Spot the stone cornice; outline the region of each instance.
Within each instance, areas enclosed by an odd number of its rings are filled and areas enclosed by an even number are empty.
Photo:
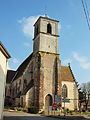
[[[35,40],[35,39],[40,33],[52,36],[57,37],[59,37],[59,35],[56,35],[43,32],[39,32],[37,36],[32,39]]]
[[[54,20],[50,18],[46,17],[44,17],[40,16],[34,25],[35,27],[35,25],[41,18],[44,19],[51,20],[49,21],[60,22],[58,20]]]

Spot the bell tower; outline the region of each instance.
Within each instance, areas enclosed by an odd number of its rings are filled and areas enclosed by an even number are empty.
[[[47,17],[39,17],[39,18],[35,24],[34,25],[34,40],[33,38],[34,42],[33,51],[34,53],[39,51],[44,52],[52,53],[57,54],[58,54],[58,36],[59,38],[58,33],[58,23],[59,21],[51,19]]]
[[[60,97],[61,93],[61,89],[60,72],[60,61],[58,51],[58,23],[59,21],[51,19],[47,17],[39,17],[39,18],[34,25],[34,36],[33,43],[34,41],[33,48],[33,56],[34,61],[33,65],[34,73],[33,71],[34,80],[35,98],[34,96],[35,102],[35,106],[37,106],[38,105],[40,109],[45,109],[53,103],[54,99],[54,97],[52,96],[59,95]],[[49,100],[51,101],[48,101]]]

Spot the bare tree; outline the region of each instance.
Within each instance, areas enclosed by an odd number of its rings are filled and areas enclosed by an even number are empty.
[[[85,104],[85,108],[87,111],[89,101],[90,99],[90,82],[86,82],[88,83],[82,83],[81,88],[82,93],[83,91],[83,100]]]

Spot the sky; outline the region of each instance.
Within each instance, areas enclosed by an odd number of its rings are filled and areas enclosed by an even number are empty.
[[[50,18],[55,19],[60,21],[59,24],[59,51],[61,63],[63,65],[68,65],[69,62],[77,82],[80,84],[82,83],[89,82],[90,80],[90,31],[87,24],[84,12],[82,5],[81,0],[0,0],[0,40],[11,55],[11,59],[9,61],[8,69],[11,69],[16,70],[23,61],[32,53],[33,49],[33,25],[39,16],[44,16],[46,13]],[[90,12],[90,0],[86,0],[87,2],[88,8]]]

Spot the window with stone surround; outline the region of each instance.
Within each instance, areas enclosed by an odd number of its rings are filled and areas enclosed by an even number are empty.
[[[67,86],[64,84],[62,88],[62,97],[65,98],[67,97]]]

